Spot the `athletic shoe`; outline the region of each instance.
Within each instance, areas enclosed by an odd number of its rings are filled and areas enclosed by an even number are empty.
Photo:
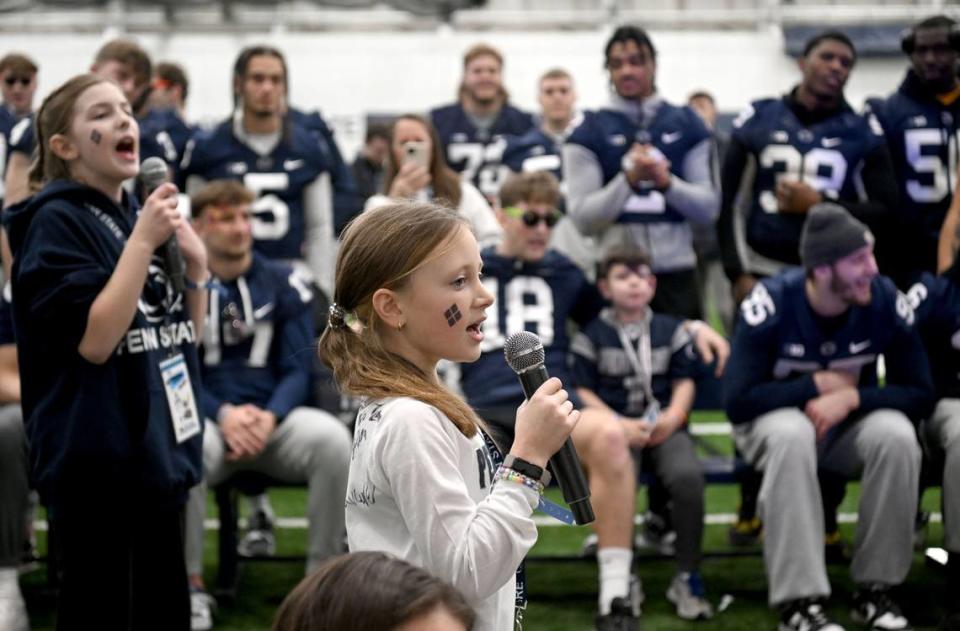
[[[246,557],[273,556],[276,551],[276,542],[273,530],[274,526],[273,515],[264,510],[257,510],[249,520],[248,528],[238,545],[238,555]]]
[[[675,554],[676,531],[672,530],[661,516],[648,510],[644,515],[641,529],[635,537],[635,549],[653,549],[664,555],[671,556]]]
[[[728,538],[731,545],[738,547],[747,547],[756,545],[760,538],[762,531],[762,524],[759,517],[755,517],[744,519],[738,518],[736,522],[730,528],[728,532]]]
[[[0,628],[4,631],[29,631],[29,621],[26,607],[19,588],[14,592],[0,596]]]
[[[897,605],[890,596],[888,588],[875,586],[856,591],[854,595],[854,606],[851,612],[851,617],[855,622],[866,625],[872,631],[909,631],[912,627]]]
[[[666,593],[667,599],[675,605],[678,616],[686,620],[707,619],[713,617],[713,609],[706,597],[704,585],[699,572],[679,572],[673,579]]]
[[[616,597],[611,602],[611,609],[609,613],[604,615],[598,615],[595,620],[595,631],[639,631],[639,617],[634,614],[634,609],[629,598],[625,597]]]
[[[804,599],[791,602],[781,608],[780,621],[777,631],[844,631],[843,627],[833,622],[827,617],[819,600],[809,599]]]
[[[191,587],[190,597],[191,605],[191,631],[210,631],[213,627],[213,615],[217,605],[215,599],[208,593],[199,588]]]

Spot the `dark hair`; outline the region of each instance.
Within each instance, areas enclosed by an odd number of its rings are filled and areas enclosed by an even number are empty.
[[[475,614],[463,596],[448,584],[421,568],[381,552],[366,551],[351,553],[330,559],[299,583],[280,605],[271,631],[338,631],[355,630],[388,631],[441,607],[470,630],[475,620]]]
[[[519,203],[541,203],[551,205],[556,205],[560,198],[559,182],[553,174],[547,171],[511,173],[501,186],[498,195],[501,208],[513,206]]]
[[[255,199],[255,194],[238,181],[234,180],[221,179],[212,181],[191,196],[191,213],[193,218],[199,218],[208,207],[229,206],[235,206],[252,203]]]
[[[803,50],[802,56],[806,57],[821,43],[825,41],[836,41],[841,43],[848,47],[851,51],[853,56],[853,61],[856,62],[857,56],[856,48],[850,38],[843,32],[836,30],[829,30],[820,33],[814,36],[807,41]]]
[[[32,59],[25,55],[18,53],[11,53],[4,56],[0,61],[0,73],[10,70],[16,73],[27,75],[32,75],[36,74],[38,69],[36,64]]]
[[[913,31],[925,29],[940,28],[951,28],[956,26],[957,22],[948,16],[942,15],[934,15],[923,20],[915,24],[912,28]]]
[[[373,123],[367,127],[364,140],[365,144],[376,138],[383,139],[389,143],[391,140],[391,126],[383,123]]]
[[[152,73],[152,65],[149,55],[139,45],[132,41],[123,39],[115,39],[105,44],[97,51],[94,61],[94,66],[99,66],[110,61],[115,61],[130,67],[134,75],[136,86],[142,86],[150,80]]]
[[[186,101],[188,94],[189,83],[184,69],[178,64],[171,62],[160,62],[156,64],[155,73],[155,77],[164,81],[172,85],[181,87],[182,99]]]
[[[29,170],[29,182],[31,190],[36,191],[50,181],[71,178],[68,163],[51,152],[48,141],[55,135],[69,133],[73,118],[76,113],[75,108],[76,102],[87,89],[101,83],[114,83],[93,74],[84,74],[73,77],[49,94],[44,100],[35,117],[36,157]]]
[[[699,90],[690,94],[687,99],[688,103],[696,99],[705,99],[715,106],[715,100],[712,94],[704,90]]]
[[[268,56],[277,58],[281,63],[283,71],[285,93],[289,87],[289,76],[288,69],[284,55],[280,50],[272,46],[262,45],[257,45],[249,46],[241,50],[235,61],[232,79],[232,89],[234,100],[234,108],[239,102],[242,81],[245,76],[252,58],[258,56]]]
[[[643,248],[633,245],[619,245],[611,248],[607,252],[598,265],[598,279],[606,279],[613,265],[622,264],[630,268],[635,268],[642,265],[651,266],[651,259],[649,255]]]
[[[391,123],[389,140],[391,147],[386,160],[382,187],[385,194],[389,192],[394,179],[402,166],[396,162],[392,145],[395,133],[397,123],[403,120],[415,121],[423,126],[430,137],[432,145],[430,162],[428,166],[435,200],[448,204],[454,208],[458,207],[461,200],[461,181],[459,175],[448,166],[445,158],[443,145],[433,124],[426,118],[417,114],[408,113],[398,117]]]
[[[604,53],[604,63],[605,67],[609,67],[609,58],[614,44],[633,41],[638,48],[647,47],[654,61],[656,60],[657,52],[649,36],[645,30],[639,27],[631,25],[624,25],[617,28],[608,40],[605,46]]]

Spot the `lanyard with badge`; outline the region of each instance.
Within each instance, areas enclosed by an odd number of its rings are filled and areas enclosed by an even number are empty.
[[[173,342],[176,336],[171,335],[171,344],[166,351],[166,358],[160,361],[158,366],[163,384],[175,438],[179,445],[201,433],[201,424],[188,367],[183,353],[174,349]],[[113,217],[88,202],[84,207],[102,223],[116,240],[124,247],[127,242],[127,238]],[[165,307],[162,326],[170,330],[171,324],[170,311]]]
[[[616,324],[617,333],[622,347],[631,366],[639,379],[646,401],[646,407],[643,413],[642,418],[651,424],[655,423],[660,413],[660,406],[652,391],[652,352],[650,334],[650,318],[648,314],[640,324],[639,350],[632,342],[626,328],[620,323]]]

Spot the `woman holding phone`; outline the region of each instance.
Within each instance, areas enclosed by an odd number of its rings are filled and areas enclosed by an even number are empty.
[[[416,114],[405,114],[396,119],[391,128],[391,147],[387,158],[383,186],[385,193],[371,197],[365,205],[366,210],[400,199],[441,203],[457,209],[460,215],[469,220],[480,246],[496,245],[501,239],[502,231],[495,215],[484,197],[471,183],[464,181],[447,164],[442,150],[433,150],[441,144],[437,132],[428,120]]]

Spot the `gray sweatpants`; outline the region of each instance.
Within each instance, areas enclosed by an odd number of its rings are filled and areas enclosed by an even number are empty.
[[[28,503],[28,473],[27,446],[23,423],[21,407],[15,404],[0,406],[0,568],[18,567],[22,559],[25,530],[25,513]]]
[[[702,542],[704,523],[704,474],[696,455],[694,443],[688,432],[679,429],[661,444],[640,450],[640,458],[647,460],[641,467],[652,472],[665,488],[672,504],[671,517],[676,533],[675,556],[679,571],[684,572],[698,571],[702,557]]]
[[[934,465],[943,467],[942,498],[944,517],[944,545],[951,552],[960,554],[960,399],[942,399],[938,403],[931,418],[921,423],[921,437],[925,449]]]
[[[202,575],[202,548],[207,484],[215,486],[237,471],[257,471],[286,482],[306,482],[308,486],[307,518],[309,522],[307,572],[311,571],[326,558],[343,552],[345,541],[345,518],[344,505],[352,439],[345,425],[327,412],[315,408],[299,407],[291,411],[275,429],[262,452],[254,458],[237,461],[226,461],[226,446],[219,426],[210,420],[206,422],[203,444],[205,480],[191,490],[186,512],[186,560],[188,575]]]
[[[769,585],[769,602],[773,606],[801,598],[830,596],[830,589],[824,560],[824,519],[817,474],[817,466],[849,478],[862,477],[860,500],[851,573],[855,583],[897,585],[905,579],[911,565],[913,525],[918,499],[918,486],[921,454],[913,425],[901,412],[887,409],[875,411],[836,432],[821,443],[816,443],[813,423],[797,407],[773,410],[749,423],[734,426],[734,439],[747,461],[764,473],[758,501],[759,514],[764,524],[764,556]]]

